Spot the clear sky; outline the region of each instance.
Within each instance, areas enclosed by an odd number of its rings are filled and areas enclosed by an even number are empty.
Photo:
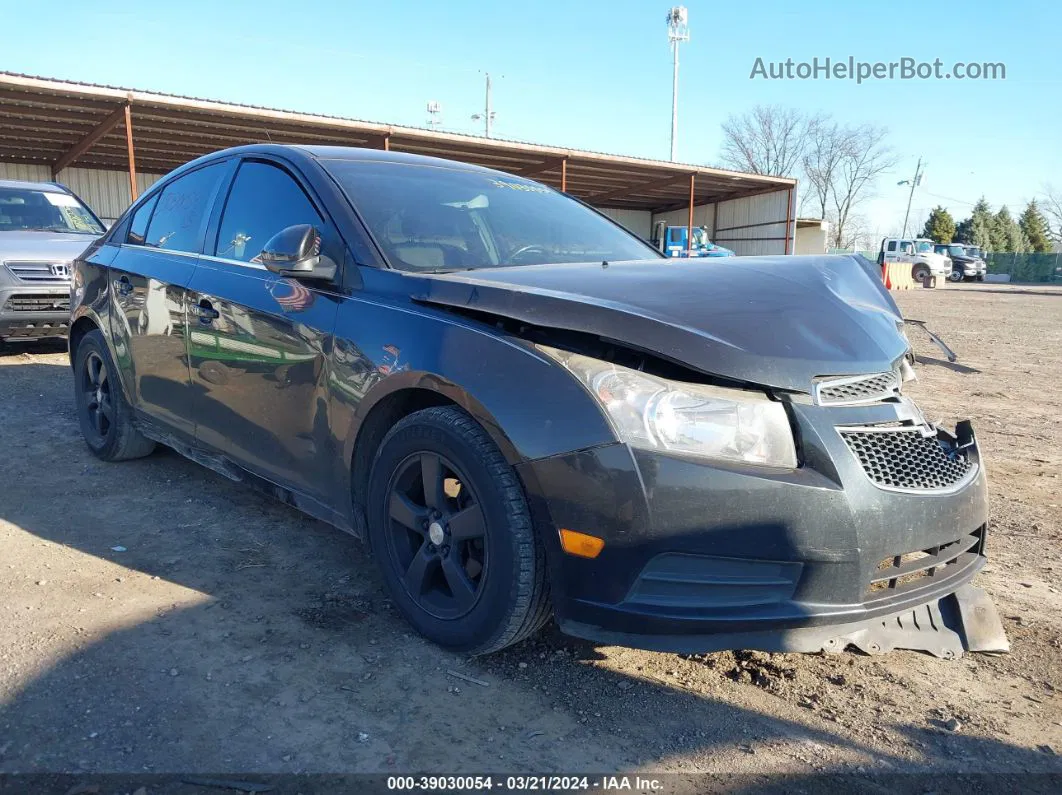
[[[469,117],[483,108],[484,71],[494,77],[495,137],[666,159],[669,153],[671,69],[665,22],[669,3],[643,0],[368,2],[358,0],[119,2],[9,2],[4,10],[0,70],[101,83],[409,125],[425,126],[427,100],[441,102],[443,129],[476,133],[482,128]],[[817,2],[689,0],[691,40],[681,51],[679,160],[704,164],[718,164],[721,119],[761,103],[782,103],[810,111],[825,111],[845,122],[887,124],[899,161],[896,172],[884,176],[865,212],[877,232],[899,231],[907,195],[895,182],[910,176],[920,155],[928,162],[925,181],[915,194],[912,216],[920,219],[938,202],[962,218],[982,193],[995,208],[1006,202],[1015,213],[1049,181],[1062,186],[1062,4],[1053,0],[946,0],[892,3],[827,0]],[[922,61],[1005,62],[1007,80],[777,81],[749,80],[757,56],[769,61],[824,59],[892,62],[907,55]]]

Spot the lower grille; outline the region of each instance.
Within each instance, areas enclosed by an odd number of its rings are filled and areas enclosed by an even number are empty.
[[[976,466],[963,450],[939,436],[925,436],[920,427],[884,427],[878,428],[839,429],[839,433],[870,479],[881,488],[917,491],[940,490],[956,486],[976,472]]]
[[[879,562],[872,576],[866,594],[869,599],[883,598],[902,592],[928,586],[943,579],[959,573],[974,563],[981,553],[984,531],[982,526],[970,534],[938,546],[888,557]]]
[[[8,299],[4,306],[5,311],[18,312],[35,312],[70,311],[70,302],[68,296],[60,295],[30,295],[15,295]]]

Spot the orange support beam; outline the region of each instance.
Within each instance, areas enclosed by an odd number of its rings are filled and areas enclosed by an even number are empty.
[[[55,161],[52,166],[52,172],[53,178],[58,176],[59,172],[71,165],[91,148],[95,143],[114,129],[123,120],[127,105],[123,105],[117,108],[101,122]]]
[[[561,159],[561,192],[566,194],[567,190],[567,158]]]
[[[135,202],[138,197],[133,136],[131,113],[131,106],[128,102],[124,107],[124,114],[126,135],[129,179],[130,183],[131,201]]]
[[[692,251],[692,232],[694,224],[695,179],[695,173],[691,173],[689,177],[689,208],[688,221],[687,252]]]

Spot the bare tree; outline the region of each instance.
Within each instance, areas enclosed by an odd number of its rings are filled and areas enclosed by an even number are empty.
[[[838,123],[826,117],[817,117],[808,130],[808,139],[802,159],[802,167],[805,178],[805,188],[802,192],[801,206],[802,212],[810,212],[819,218],[828,218],[831,201],[832,189],[841,164],[846,155],[848,144],[846,132]]]
[[[1062,244],[1062,189],[1058,189],[1051,185],[1046,185],[1044,189],[1045,193],[1041,205],[1041,209],[1048,219],[1051,229],[1051,235],[1056,242]]]
[[[886,142],[887,129],[871,125],[845,126],[819,116],[809,129],[809,140],[803,159],[803,167],[808,187],[806,193],[808,206],[814,208],[820,215],[831,219],[831,230],[834,246],[842,247],[846,238],[847,227],[853,218],[853,212],[863,201],[871,196],[874,184],[878,176],[895,165],[895,157]]]
[[[777,106],[758,105],[749,112],[739,116],[731,115],[722,123],[723,139],[721,158],[723,163],[734,169],[764,175],[788,177],[799,167],[808,138],[808,129],[814,120],[799,110]]]

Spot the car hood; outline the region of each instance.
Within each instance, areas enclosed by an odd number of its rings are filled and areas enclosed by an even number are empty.
[[[412,297],[423,303],[485,312],[538,326],[584,332],[653,353],[702,372],[752,384],[808,392],[817,376],[869,373],[892,370],[908,349],[901,315],[870,260],[848,256],[781,256],[714,259],[668,259],[624,262],[539,265],[420,275]]]
[[[0,261],[16,260],[69,262],[74,259],[96,240],[96,236],[86,234],[62,233],[35,231],[0,231]]]

